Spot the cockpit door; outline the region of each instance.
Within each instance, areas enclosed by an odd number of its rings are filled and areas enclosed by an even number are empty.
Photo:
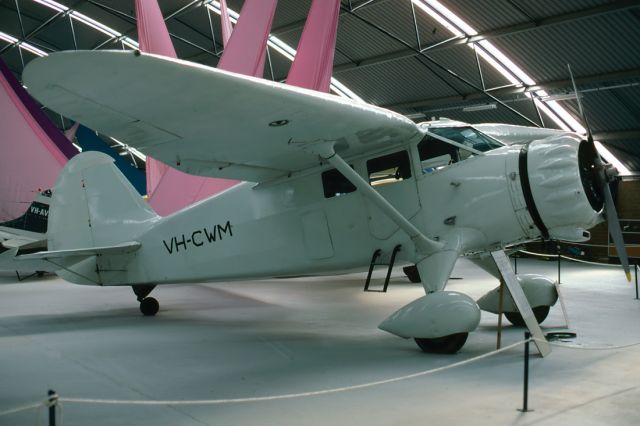
[[[405,149],[394,153],[385,155],[368,160],[365,165],[370,184],[390,203],[410,221],[420,210],[416,181],[413,175],[409,153]],[[367,200],[367,207],[370,231],[375,238],[383,240],[388,239],[400,228],[372,203]]]

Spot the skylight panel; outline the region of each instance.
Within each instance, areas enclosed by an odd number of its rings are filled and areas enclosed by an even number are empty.
[[[489,40],[482,40],[476,43],[477,53],[502,75],[514,85],[523,85],[532,86],[537,83],[509,58],[497,48]],[[412,0],[413,4],[425,12],[455,35],[470,37],[479,33],[437,0]],[[537,98],[548,96],[547,91],[537,91],[532,94],[526,93],[529,98],[533,96],[536,106],[556,124],[563,130],[575,132],[581,134],[586,134],[586,129],[579,121],[555,100],[544,101]],[[615,165],[620,174],[630,174],[629,170],[625,168],[617,158],[600,143],[595,142],[600,154],[608,161]]]
[[[3,40],[11,44],[16,44],[19,48],[27,51],[37,56],[47,56],[47,53],[40,49],[32,45],[25,42],[20,42],[17,38],[3,32],[0,32],[0,40]]]
[[[83,14],[71,9],[64,5],[51,0],[32,0],[35,2],[45,6],[58,12],[67,12],[71,18],[88,26],[112,38],[114,38],[120,41],[125,45],[133,49],[138,49],[138,43],[134,40],[126,36],[112,28]]]
[[[616,168],[620,175],[631,175],[630,170],[623,165],[613,153],[602,144],[596,140],[595,144],[597,149],[599,153],[607,162],[611,164]]]

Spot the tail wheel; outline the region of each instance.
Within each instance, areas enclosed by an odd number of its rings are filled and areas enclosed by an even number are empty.
[[[535,317],[538,324],[542,323],[546,319],[548,315],[550,310],[550,306],[539,306],[532,309]],[[505,312],[505,317],[515,326],[521,327],[525,327],[526,325],[522,316],[519,312]]]
[[[418,346],[426,353],[449,354],[453,354],[459,351],[465,343],[468,337],[468,332],[463,333],[458,333],[437,338],[416,338],[414,339]]]

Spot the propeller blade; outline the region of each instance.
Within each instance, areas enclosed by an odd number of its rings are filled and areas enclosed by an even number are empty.
[[[607,218],[610,234],[613,240],[620,260],[628,281],[631,281],[630,267],[625,245],[617,213],[609,185],[609,180],[606,173],[606,168],[597,151],[593,137],[577,88],[570,64],[567,65],[578,105],[580,115],[587,132],[587,141],[592,148],[596,157],[595,163],[598,170],[599,179],[597,179],[604,196],[604,208]]]
[[[614,242],[618,256],[620,260],[626,275],[628,281],[631,282],[631,278],[629,262],[620,224],[618,218],[612,195],[608,184],[604,184],[605,208],[610,234]]]

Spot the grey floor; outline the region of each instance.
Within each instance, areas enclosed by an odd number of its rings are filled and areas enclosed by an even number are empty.
[[[142,317],[130,288],[103,288],[75,286],[53,277],[19,283],[10,273],[0,276],[0,412],[43,398],[49,388],[65,397],[137,400],[195,400],[255,397],[321,390],[355,385],[406,375],[475,357],[495,349],[497,316],[484,313],[480,324],[460,353],[450,356],[423,354],[413,342],[389,335],[375,328],[388,314],[423,294],[419,286],[408,283],[398,270],[387,294],[362,292],[363,275],[161,287],[152,294],[161,301],[161,312],[154,318]],[[399,425],[479,424],[640,425],[640,346],[607,350],[555,348],[549,358],[531,358],[530,406],[534,411],[524,414],[516,410],[522,406],[523,346],[488,358],[440,373],[352,391],[293,399],[197,406],[122,406],[64,403],[62,412],[64,425],[316,425],[338,424]],[[618,269],[564,263],[562,272],[563,290],[572,329],[578,335],[570,344],[586,347],[606,347],[640,342],[640,301],[634,300],[635,292]],[[478,297],[497,285],[495,280],[461,259],[447,288]],[[555,262],[519,261],[519,272],[556,274]],[[0,417],[0,425],[36,424],[38,410]],[[523,339],[523,330],[507,325],[502,335],[504,345]],[[543,325],[550,329],[565,324],[558,304]]]

